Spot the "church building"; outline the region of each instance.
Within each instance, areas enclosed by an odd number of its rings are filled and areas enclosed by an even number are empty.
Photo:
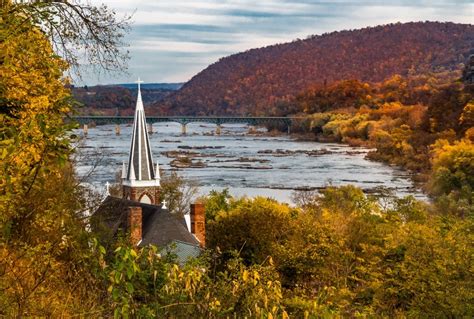
[[[143,203],[157,205],[160,203],[159,197],[160,189],[160,175],[158,162],[154,165],[146,123],[144,108],[141,95],[140,82],[138,80],[138,92],[132,135],[131,143],[127,168],[124,162],[122,169],[122,181],[123,197],[127,199]]]
[[[108,195],[97,210],[91,217],[91,225],[93,230],[99,233],[101,238],[106,241],[111,241],[122,235],[127,235],[133,245],[141,247],[148,245],[154,245],[166,250],[173,248],[173,252],[178,256],[179,261],[184,262],[187,258],[198,256],[205,244],[205,221],[204,208],[202,204],[192,204],[189,219],[179,218],[170,212],[161,198],[160,171],[158,162],[154,163],[146,124],[146,120],[140,86],[141,81],[138,81],[138,91],[128,163],[123,163],[122,170],[122,197],[120,198]]]

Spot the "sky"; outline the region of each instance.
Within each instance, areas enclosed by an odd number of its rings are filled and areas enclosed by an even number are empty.
[[[133,14],[131,28],[125,39],[129,46],[130,56],[128,74],[103,75],[85,74],[82,81],[76,83],[89,85],[133,82],[138,76],[147,83],[168,82],[185,82],[209,65],[223,57],[250,49],[305,38],[309,35],[317,35],[328,32],[353,29],[399,22],[422,21],[448,21],[460,23],[474,23],[474,0],[396,0],[392,1],[368,0],[193,0],[90,0],[93,5],[105,4],[116,11],[119,17]]]

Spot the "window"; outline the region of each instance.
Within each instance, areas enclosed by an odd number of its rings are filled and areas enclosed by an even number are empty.
[[[140,201],[141,203],[150,204],[152,203],[150,196],[149,196],[146,194],[144,194],[140,199]]]

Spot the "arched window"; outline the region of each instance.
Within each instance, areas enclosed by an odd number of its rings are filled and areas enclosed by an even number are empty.
[[[152,204],[152,200],[151,200],[150,196],[147,195],[149,194],[145,194],[140,198],[140,202],[143,203],[148,204]]]

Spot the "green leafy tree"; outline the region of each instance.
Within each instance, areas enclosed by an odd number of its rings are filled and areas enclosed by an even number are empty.
[[[151,318],[161,317],[184,318],[188,317],[199,318],[214,318],[230,316],[257,318],[275,318],[279,317],[288,318],[281,302],[282,296],[281,286],[271,260],[261,265],[245,266],[240,259],[234,258],[227,263],[224,271],[212,272],[210,266],[205,260],[195,261],[181,267],[171,259],[162,257],[158,254],[156,247],[150,246],[138,250],[127,247],[117,247],[104,269],[103,276],[108,282],[109,297],[108,302],[115,318],[121,317],[126,318],[130,317]]]
[[[207,228],[207,244],[209,248],[218,249],[224,252],[239,251],[239,254],[247,264],[261,263],[273,254],[275,246],[284,241],[287,235],[288,226],[291,220],[297,211],[286,205],[280,204],[273,200],[260,197],[252,199],[244,199],[233,208],[228,211],[221,210],[216,216],[214,221],[209,221]]]
[[[444,140],[438,141],[433,148],[433,168],[429,186],[432,195],[436,196],[439,204],[443,206],[446,210],[454,212],[459,215],[465,217],[474,214],[474,197],[473,193],[474,187],[474,144],[468,139],[463,139],[452,144]]]
[[[198,188],[196,183],[191,180],[187,180],[175,172],[171,172],[162,175],[161,182],[160,195],[161,201],[166,201],[168,209],[173,213],[182,216],[188,212],[190,205],[196,198],[198,194]]]

